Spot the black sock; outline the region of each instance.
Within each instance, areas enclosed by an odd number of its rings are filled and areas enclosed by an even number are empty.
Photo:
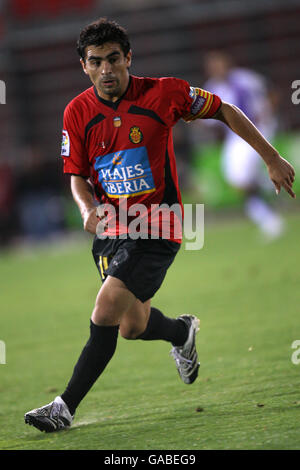
[[[72,416],[77,407],[97,379],[103,371],[115,352],[117,341],[119,326],[101,326],[95,325],[91,320],[90,325],[90,337],[83,350],[74,369],[73,374],[64,392],[61,397],[67,405]]]
[[[152,306],[151,308],[149,319],[146,329],[142,334],[137,337],[137,339],[148,340],[165,340],[171,342],[175,346],[182,346],[185,342],[187,338],[188,334],[188,329],[186,324],[182,320],[169,318],[163,315],[161,311]]]

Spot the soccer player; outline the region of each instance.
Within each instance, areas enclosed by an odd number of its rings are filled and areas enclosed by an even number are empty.
[[[52,432],[69,427],[79,404],[103,371],[115,352],[118,335],[130,340],[165,340],[172,344],[172,353],[179,374],[184,383],[191,384],[197,379],[199,365],[194,338],[199,327],[199,320],[193,315],[181,315],[177,318],[169,318],[151,304],[151,300],[161,285],[168,269],[180,247],[181,237],[177,226],[181,224],[179,211],[169,218],[169,234],[164,232],[164,220],[170,216],[168,209],[175,205],[182,207],[172,141],[172,127],[180,118],[189,121],[199,118],[211,118],[223,121],[238,135],[248,142],[262,156],[277,191],[282,187],[293,197],[294,169],[278,153],[238,108],[222,101],[218,96],[175,78],[147,78],[132,76],[129,71],[132,55],[126,31],[114,22],[102,18],[82,29],[78,43],[78,50],[83,71],[91,80],[92,86],[71,101],[65,109],[62,150],[65,173],[71,174],[71,191],[82,215],[84,230],[96,235],[93,246],[93,256],[103,282],[96,299],[90,322],[90,336],[76,364],[71,378],[62,394],[46,405],[25,414],[25,421],[42,431]],[[130,225],[135,219],[131,211],[134,205],[144,209],[143,217],[148,220],[138,236],[131,236]],[[152,217],[151,206],[164,206],[164,210]],[[95,198],[100,209],[95,206]]]

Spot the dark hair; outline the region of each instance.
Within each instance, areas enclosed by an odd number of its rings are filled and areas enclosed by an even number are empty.
[[[126,57],[130,49],[130,44],[127,32],[124,28],[114,21],[110,21],[105,18],[101,18],[96,21],[86,26],[80,33],[79,38],[77,42],[77,49],[78,53],[83,60],[85,60],[85,48],[90,45],[100,46],[108,42],[118,43]]]

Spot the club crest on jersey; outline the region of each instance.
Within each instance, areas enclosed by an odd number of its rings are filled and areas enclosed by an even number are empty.
[[[130,128],[129,138],[131,142],[135,144],[139,144],[142,140],[143,139],[143,135],[139,127],[138,126],[134,126]]]
[[[118,128],[119,127],[120,127],[122,123],[121,119],[122,118],[118,116],[113,118],[113,123],[114,127]]]

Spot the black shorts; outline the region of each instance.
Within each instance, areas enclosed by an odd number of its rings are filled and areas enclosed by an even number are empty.
[[[181,245],[178,243],[162,239],[140,239],[135,240],[130,238],[102,239],[95,237],[92,250],[93,256],[101,278],[102,282],[110,275],[123,281],[126,286],[137,298],[143,302],[152,298],[160,287],[165,277],[167,270],[172,263]]]

